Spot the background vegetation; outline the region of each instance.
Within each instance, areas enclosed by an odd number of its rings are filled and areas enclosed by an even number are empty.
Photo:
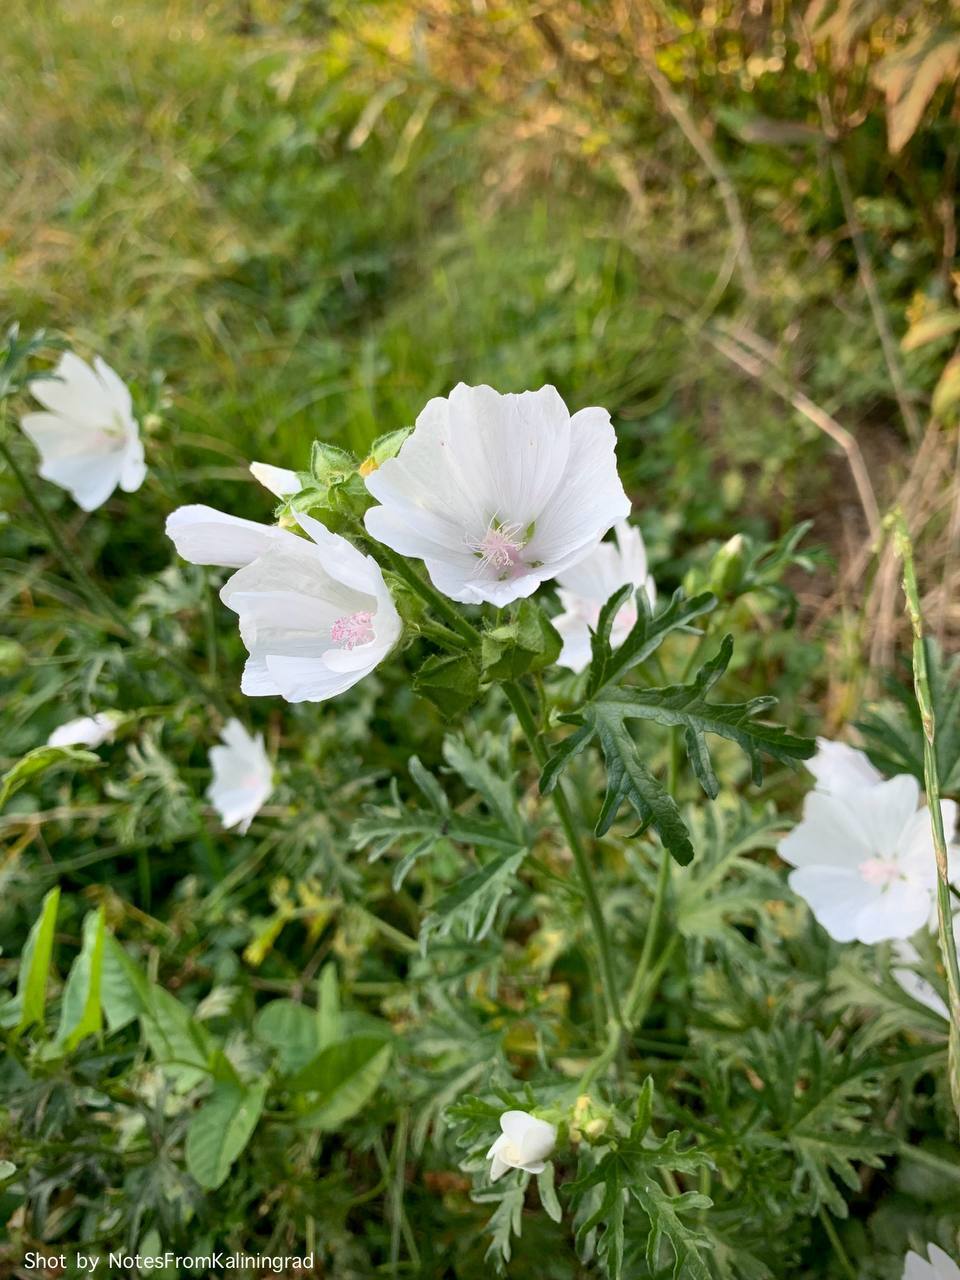
[[[780,719],[798,731],[833,734],[853,720],[895,725],[902,756],[916,764],[916,724],[894,708],[906,650],[896,560],[881,530],[882,514],[899,502],[916,541],[925,616],[947,655],[960,632],[956,190],[960,17],[951,3],[629,3],[325,3],[321,0],[60,0],[5,11],[0,39],[0,269],[9,319],[64,333],[83,355],[99,351],[133,386],[152,468],[144,489],[86,517],[49,485],[40,495],[126,622],[96,614],[60,566],[10,474],[0,472],[2,763],[8,768],[71,715],[116,706],[127,719],[99,769],[83,762],[23,785],[0,816],[0,983],[13,995],[26,936],[50,888],[61,889],[48,1022],[7,1045],[0,1151],[28,1175],[0,1186],[7,1266],[38,1242],[125,1246],[219,1242],[270,1253],[315,1247],[320,1275],[484,1276],[490,1206],[472,1201],[445,1108],[495,1077],[519,1081],[566,1054],[577,1077],[586,1050],[562,1029],[588,1022],[581,910],[528,770],[520,808],[550,879],[529,878],[505,921],[506,945],[468,925],[420,950],[419,925],[463,872],[463,853],[441,834],[400,887],[353,829],[361,804],[395,774],[409,802],[411,754],[440,775],[456,804],[484,771],[507,772],[516,747],[494,702],[465,737],[444,739],[445,718],[413,694],[403,661],[321,708],[242,700],[240,639],[216,599],[217,576],[174,562],[162,519],[178,502],[197,501],[267,520],[271,502],[247,475],[250,458],[303,469],[317,437],[359,453],[460,379],[512,391],[553,381],[570,405],[604,404],[617,422],[621,467],[662,593],[717,584],[715,553],[736,532],[764,545],[811,519],[803,548],[772,556],[722,603],[739,642],[727,686],[734,696],[776,692]],[[689,1138],[709,1113],[715,1161],[711,1265],[719,1276],[845,1276],[899,1277],[906,1247],[935,1238],[956,1255],[960,1179],[936,1027],[872,988],[858,950],[833,951],[772,873],[774,836],[796,812],[803,781],[776,771],[742,811],[730,796],[701,829],[702,869],[722,862],[728,902],[690,883],[669,907],[686,943],[660,976],[639,1041],[667,1120]],[[348,1122],[300,1126],[283,1111],[205,1188],[183,1150],[203,1062],[215,1050],[245,1080],[295,1034],[262,1015],[277,998],[341,1013],[378,1051],[393,1036],[372,1101]],[[227,708],[265,731],[280,768],[277,792],[245,838],[222,833],[203,802],[208,752]],[[626,955],[645,938],[652,863],[614,834],[606,844],[609,913]],[[566,1277],[594,1272],[576,1260],[568,1223],[556,1226],[530,1198],[509,1274]],[[60,988],[86,930],[128,1000],[104,998],[105,1038]],[[629,1275],[659,1274],[628,1235]],[[31,473],[32,450],[7,421],[4,438]],[[746,1136],[753,1103],[766,1113],[762,1142]],[[746,791],[746,768],[731,756],[723,776]],[[203,696],[157,649],[189,666]],[[383,855],[410,850],[395,831]]]

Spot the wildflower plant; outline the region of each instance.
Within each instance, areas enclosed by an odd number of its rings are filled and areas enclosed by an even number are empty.
[[[796,533],[761,547],[740,534],[703,563],[702,590],[655,588],[641,527],[617,471],[615,426],[602,408],[569,409],[552,386],[516,395],[461,384],[376,441],[365,458],[319,441],[301,469],[254,462],[261,521],[191,502],[166,506],[172,560],[135,602],[118,603],[68,555],[63,567],[120,650],[93,681],[109,714],[79,704],[5,775],[2,801],[56,787],[115,829],[108,866],[134,866],[135,911],[106,883],[88,886],[88,911],[51,883],[25,938],[0,1014],[9,1053],[5,1107],[16,1138],[0,1190],[16,1199],[20,1236],[58,1231],[100,1246],[180,1243],[192,1232],[249,1243],[270,1210],[274,1240],[321,1252],[332,1274],[399,1274],[509,1274],[735,1280],[855,1273],[837,1227],[889,1171],[960,1182],[955,1154],[887,1122],[894,1100],[923,1092],[927,1128],[950,1132],[955,995],[939,970],[930,922],[942,898],[956,808],[912,768],[896,777],[842,743],[816,741],[775,720],[775,697],[751,687],[738,658],[754,608],[788,626],[786,570],[803,563]],[[20,420],[44,457],[40,470],[89,510],[144,481],[131,400],[107,367],[61,356],[56,392],[32,368],[45,349],[10,335],[4,399],[18,405],[29,390],[74,426],[82,463],[59,424]],[[885,1222],[887,1244],[873,1276],[953,1276],[956,1267],[935,1243],[924,1260]],[[66,540],[8,425],[2,447],[58,554]],[[91,1133],[105,1183],[124,1188],[119,1207],[66,1197],[91,1171]],[[117,430],[95,492],[81,483],[108,400]],[[152,917],[154,880],[173,871],[182,879],[173,926]],[[796,796],[804,763],[815,778],[798,824],[771,797]],[[94,844],[60,871],[65,882],[101,857]],[[123,497],[109,511],[109,537],[123,530]],[[65,1109],[65,1144],[51,1128],[54,1100]],[[174,934],[158,972],[156,930]],[[211,582],[239,628],[225,628]],[[74,955],[58,943],[65,908]],[[207,671],[196,660],[202,615]],[[937,1228],[949,1245],[950,1210]]]

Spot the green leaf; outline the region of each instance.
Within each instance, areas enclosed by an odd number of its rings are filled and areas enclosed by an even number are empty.
[[[477,698],[480,692],[480,673],[472,654],[438,654],[431,654],[421,666],[414,677],[413,686],[416,692],[434,703],[445,716],[454,717],[461,715]]]
[[[288,1087],[295,1092],[319,1095],[299,1117],[300,1127],[335,1131],[356,1115],[366,1105],[378,1088],[386,1072],[392,1053],[392,1046],[381,1037],[356,1036],[329,1045],[288,1081]]]
[[[602,610],[592,642],[592,658],[587,689],[588,697],[592,698],[605,687],[618,681],[632,669],[649,659],[668,636],[675,631],[690,629],[693,621],[714,609],[717,602],[714,595],[707,592],[688,599],[680,589],[676,592],[667,607],[653,616],[645,589],[636,590],[637,621],[621,645],[614,651],[609,644],[609,633],[616,614],[629,597],[630,589],[627,585],[610,598]]]
[[[513,835],[518,845],[526,843],[526,834],[518,806],[513,781],[498,774],[487,760],[473,750],[461,736],[449,735],[443,740],[443,758],[458,774],[470,788],[480,796],[490,813],[502,823],[504,829]]]
[[[149,1004],[141,1014],[141,1023],[145,1037],[158,1062],[171,1077],[178,1092],[185,1092],[210,1075],[213,1044],[208,1033],[176,998],[161,987],[149,986]]]
[[[341,1014],[339,989],[336,965],[332,962],[328,962],[321,971],[318,986],[318,1002],[316,1014],[316,1024],[318,1048],[323,1049],[340,1039],[343,1031],[343,1022]]]
[[[254,1020],[254,1031],[258,1038],[276,1051],[280,1071],[284,1074],[296,1072],[314,1057],[320,1046],[316,1013],[305,1005],[289,999],[277,999],[270,1002],[259,1010]]]
[[[16,999],[20,1011],[16,1035],[35,1023],[43,1024],[46,996],[46,988],[51,962],[60,893],[59,887],[55,887],[46,894],[43,900],[40,915],[31,928],[20,961]]]
[[[552,1161],[547,1161],[543,1172],[537,1176],[538,1190],[542,1206],[550,1219],[558,1223],[562,1220],[562,1211],[555,1188],[555,1169]]]
[[[491,1234],[492,1238],[484,1259],[493,1260],[499,1272],[503,1275],[505,1264],[510,1261],[512,1254],[512,1238],[521,1234],[526,1177],[518,1185],[505,1184],[502,1193],[498,1191],[497,1198],[497,1207],[485,1226],[485,1230]]]
[[[201,1186],[213,1190],[222,1185],[229,1173],[231,1167],[248,1144],[261,1115],[268,1086],[266,1079],[244,1088],[229,1084],[218,1084],[210,1097],[193,1116],[188,1126],[185,1150],[187,1169]]]
[[[150,999],[150,984],[119,943],[109,932],[104,935],[104,944],[101,979],[101,1002],[107,1024],[111,1031],[120,1029],[138,1017],[148,1008]]]
[[[954,80],[960,67],[960,35],[952,25],[938,23],[931,26],[923,25],[911,41],[883,59],[873,72],[873,79],[886,95],[889,150],[895,154],[903,148],[915,132],[926,108],[939,86]]]
[[[88,913],[84,920],[81,950],[71,966],[62,995],[60,1021],[55,1040],[56,1045],[68,1051],[76,1046],[85,1036],[97,1034],[102,1026],[101,984],[105,929],[104,910],[101,906],[96,912]]]
[[[612,824],[624,799],[632,805],[644,828],[653,824],[666,848],[678,863],[685,865],[693,859],[694,851],[686,825],[674,800],[641,760],[638,750],[622,718],[604,714],[603,708],[588,707],[586,713],[599,738],[604,755],[607,774],[607,790],[596,828],[597,836],[605,834]]]
[[[64,747],[42,746],[30,751],[14,764],[0,779],[0,810],[4,807],[11,796],[33,777],[67,764],[90,766],[98,766],[103,763],[98,756],[92,752],[76,747]]]
[[[544,610],[531,599],[522,599],[514,608],[513,617],[507,622],[494,626],[483,633],[481,644],[481,664],[484,678],[493,681],[507,681],[514,680],[527,673],[539,671],[555,662],[562,648],[562,640]]]
[[[515,889],[516,881],[515,876],[526,855],[526,848],[516,852],[504,854],[494,858],[479,870],[464,878],[440,900],[431,914],[423,920],[420,937],[423,945],[432,934],[444,937],[455,927],[461,927],[469,940],[483,939],[492,927],[500,904]]]
[[[727,634],[715,656],[704,665],[690,684],[639,689],[615,689],[605,691],[595,704],[605,717],[642,718],[670,727],[677,726],[685,730],[685,746],[705,791],[710,795],[712,772],[707,773],[703,761],[706,750],[704,735],[709,733],[737,743],[750,759],[753,779],[758,785],[762,780],[761,753],[783,763],[791,764],[812,756],[816,748],[813,740],[794,736],[782,727],[758,723],[756,718],[774,706],[776,700],[770,697],[758,697],[742,703],[710,703],[705,697],[725,671],[733,653],[733,638]]]

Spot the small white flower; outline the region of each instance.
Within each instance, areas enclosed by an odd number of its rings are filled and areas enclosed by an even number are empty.
[[[872,764],[864,753],[846,744],[819,737],[817,741],[818,750],[812,758],[804,763],[815,779],[817,790],[827,794],[839,795],[851,789],[873,786],[883,781],[883,776]]]
[[[616,471],[615,434],[606,410],[588,407],[571,416],[560,396],[551,385],[534,392],[502,395],[488,386],[469,387],[459,383],[447,398],[435,398],[426,405],[400,451],[365,478],[368,490],[382,505],[368,509],[364,520],[371,535],[401,554],[422,559],[434,585],[445,595],[460,602],[504,605],[533,593],[542,582],[558,575],[589,553],[613,524],[627,516],[631,507]]]
[[[102,505],[118,486],[126,492],[134,492],[142,485],[146,472],[144,453],[129,391],[117,374],[100,357],[95,357],[92,368],[73,353],[63,353],[52,377],[30,382],[29,391],[48,411],[25,414],[20,426],[41,453],[40,475],[68,491],[81,508],[89,512]]]
[[[299,492],[302,487],[297,473],[291,470],[274,466],[270,464],[258,462],[252,462],[249,467],[251,473],[257,481],[271,493],[278,497],[284,497]]]
[[[511,1167],[533,1174],[540,1174],[545,1168],[545,1162],[552,1152],[556,1143],[557,1131],[554,1126],[523,1111],[510,1110],[503,1113],[500,1118],[501,1136],[496,1139],[487,1154],[487,1158],[492,1160],[490,1172],[491,1181],[496,1181]]]
[[[648,572],[646,552],[641,532],[623,520],[615,525],[616,543],[602,542],[583,559],[557,575],[558,592],[564,611],[552,620],[563,641],[563,646],[557,662],[579,673],[587,666],[591,657],[590,630],[596,627],[603,604],[625,584],[644,589],[651,608],[656,604],[655,582]],[[636,602],[630,598],[619,610],[612,624],[610,636],[612,647],[619,648],[637,620]]]
[[[960,1267],[948,1257],[946,1253],[934,1244],[928,1244],[927,1249],[929,1262],[911,1250],[906,1256],[902,1280],[960,1280]]]
[[[182,557],[195,563],[238,568],[221,590],[221,600],[239,616],[241,636],[249,653],[240,689],[249,696],[279,695],[291,702],[322,701],[344,692],[374,669],[397,643],[402,625],[377,562],[303,513],[297,517],[309,540],[288,531],[231,516],[208,507],[192,506],[176,510],[168,517],[166,529]]]
[[[241,835],[246,832],[253,818],[267,800],[273,788],[273,767],[265,749],[262,733],[252,736],[237,719],[231,718],[226,724],[221,735],[222,744],[210,749],[209,757],[213,778],[205,794],[219,815],[225,828],[237,827]]]
[[[814,790],[805,798],[802,821],[779,845],[780,856],[796,868],[788,877],[792,890],[806,900],[817,920],[835,940],[874,943],[887,939],[907,939],[928,921],[936,883],[936,867],[928,809],[919,807],[920,787],[912,776],[901,775],[890,780],[843,791],[839,796]],[[945,829],[952,834],[958,808],[953,801],[941,802]]]
[[[46,744],[55,747],[77,746],[98,747],[112,738],[117,728],[118,718],[115,713],[103,712],[86,717],[81,717],[61,724],[50,735]]]

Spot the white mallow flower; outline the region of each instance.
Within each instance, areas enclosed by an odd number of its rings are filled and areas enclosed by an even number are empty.
[[[554,1126],[521,1110],[510,1110],[503,1113],[500,1118],[501,1136],[496,1139],[487,1154],[487,1158],[492,1160],[490,1172],[491,1181],[496,1181],[510,1168],[519,1169],[532,1174],[539,1174],[543,1171],[556,1143],[557,1131]]]
[[[398,453],[366,477],[367,488],[380,504],[367,511],[364,522],[371,535],[400,554],[422,559],[434,586],[450,598],[465,603],[489,602],[501,606],[532,594],[542,582],[558,575],[589,553],[616,521],[626,518],[631,507],[616,470],[615,433],[606,409],[585,408],[571,416],[556,389],[548,385],[534,392],[502,395],[488,386],[457,385],[448,397],[429,400]]]
[[[942,1250],[934,1244],[927,1245],[928,1261],[911,1250],[906,1256],[902,1280],[960,1280],[960,1267]]]
[[[656,604],[655,582],[648,572],[646,551],[641,531],[622,520],[615,525],[616,543],[603,542],[576,564],[557,575],[558,593],[564,611],[552,620],[564,643],[557,662],[579,673],[587,666],[591,657],[590,630],[596,627],[602,607],[613,594],[625,585],[644,589],[651,608]],[[628,599],[619,609],[611,627],[610,638],[614,649],[620,646],[637,620],[636,600]]]
[[[266,751],[262,734],[254,736],[234,717],[226,723],[221,735],[221,743],[210,750],[209,757],[213,778],[206,794],[211,804],[219,815],[225,828],[237,827],[241,834],[246,832],[253,818],[266,801],[273,789],[273,767]]]
[[[890,780],[829,795],[815,789],[805,797],[802,821],[779,845],[780,856],[797,869],[788,876],[792,890],[806,900],[817,920],[835,940],[869,943],[908,938],[929,920],[936,882],[936,864],[928,809],[919,807],[920,791],[916,778],[902,774]],[[958,809],[953,801],[941,801],[945,830],[952,834]]]
[[[893,945],[894,956],[898,963],[891,968],[891,974],[903,991],[914,1000],[944,1018],[949,1020],[949,1013],[947,1005],[927,978],[917,971],[921,963],[921,956],[911,942],[904,940],[896,940]],[[955,935],[960,922],[955,922]]]
[[[249,469],[254,478],[265,488],[276,497],[285,497],[299,492],[302,487],[297,473],[291,470],[260,462],[251,462]]]
[[[114,712],[100,712],[90,716],[73,719],[58,726],[50,735],[46,745],[54,747],[83,746],[91,748],[98,747],[112,738],[117,728],[118,718]]]
[[[816,740],[818,749],[813,757],[805,762],[806,767],[816,780],[816,789],[824,793],[838,795],[851,789],[873,786],[883,781],[883,775],[872,764],[863,752],[846,744],[820,737]]]
[[[221,600],[239,616],[241,636],[249,653],[240,688],[249,696],[279,695],[291,702],[322,701],[344,692],[372,671],[390,652],[400,636],[402,625],[377,562],[306,514],[296,517],[309,539],[282,529],[234,517],[202,505],[179,508],[168,517],[166,529],[181,556],[194,563],[238,568],[221,589]]]
[[[143,448],[129,390],[116,373],[101,359],[95,356],[92,367],[71,352],[63,353],[52,377],[31,381],[29,391],[44,407],[44,412],[28,413],[21,418],[21,427],[41,453],[40,476],[67,490],[82,509],[89,512],[102,505],[118,486],[126,492],[139,490],[146,473]]]

